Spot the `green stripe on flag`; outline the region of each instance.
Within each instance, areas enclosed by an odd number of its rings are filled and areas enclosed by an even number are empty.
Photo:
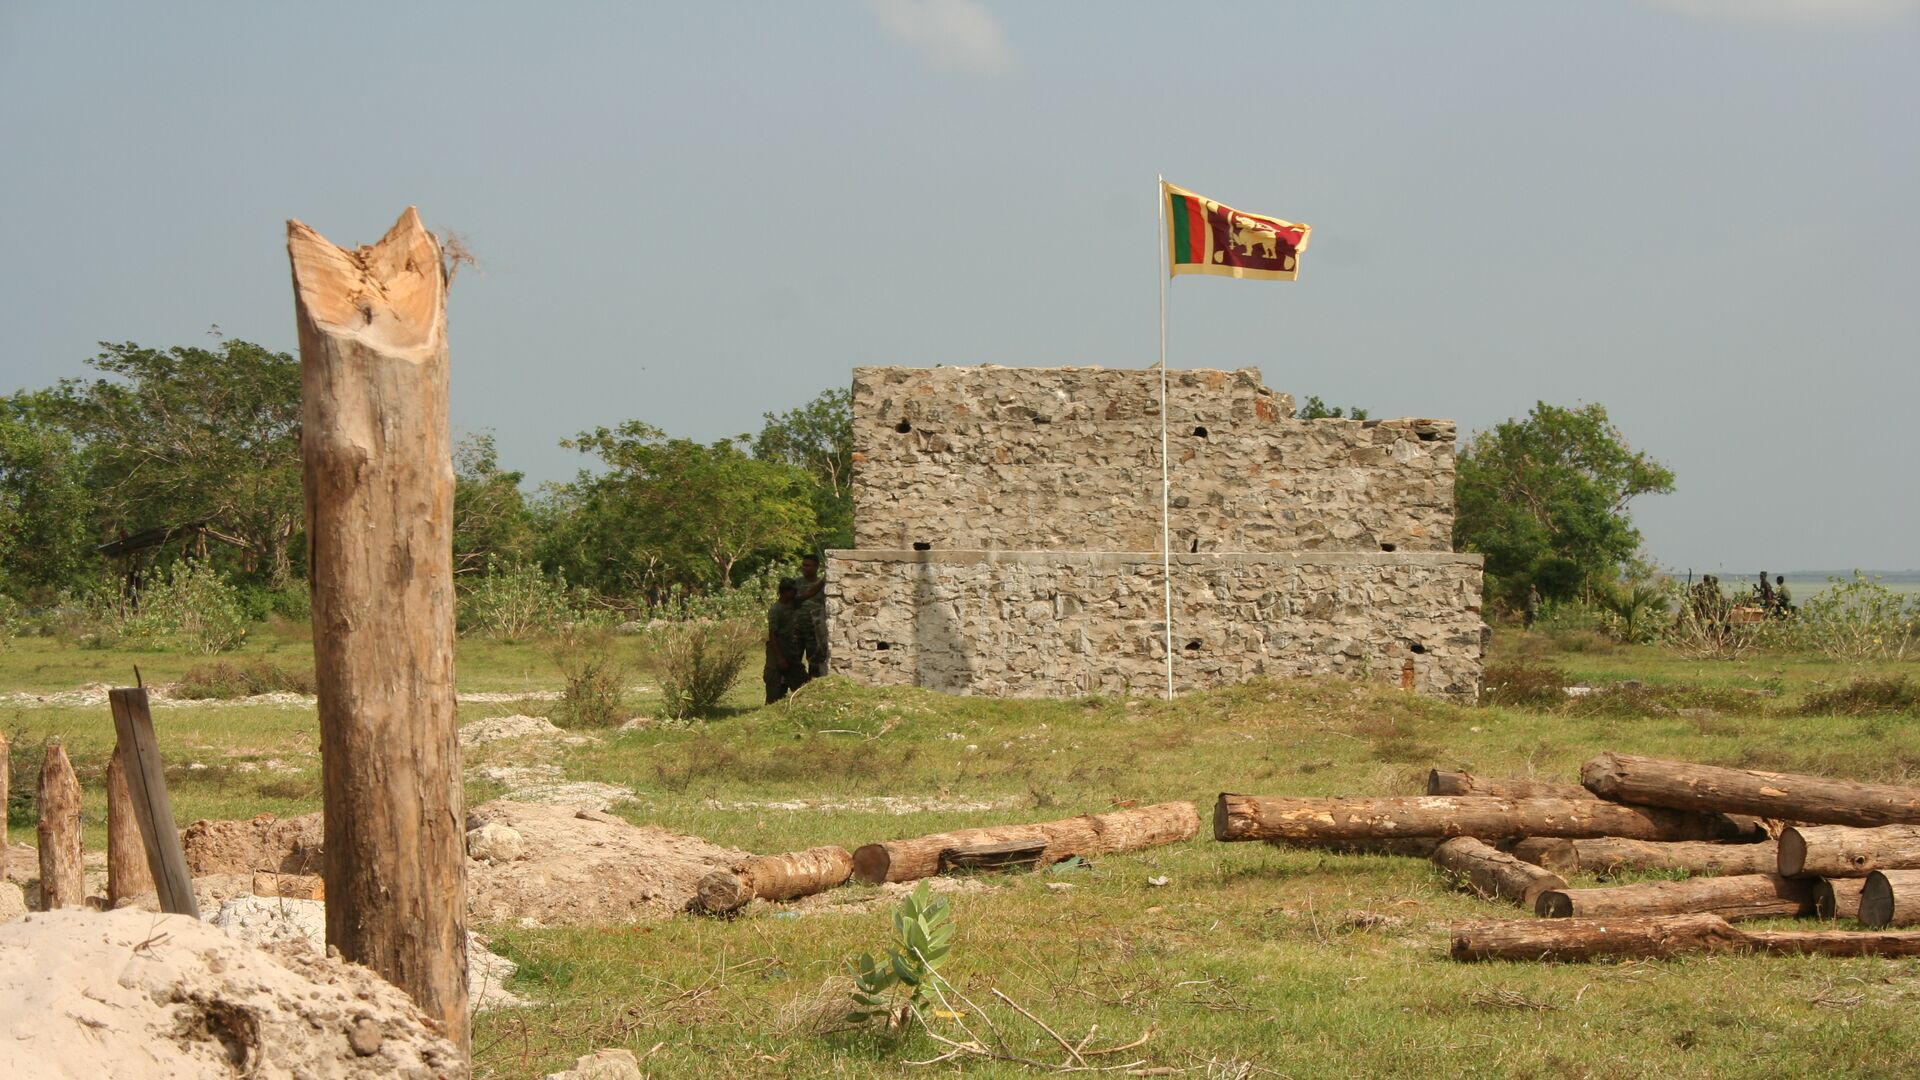
[[[1172,262],[1177,263],[1191,263],[1196,261],[1191,254],[1192,249],[1187,201],[1185,197],[1177,195],[1170,195],[1169,217],[1172,240]]]

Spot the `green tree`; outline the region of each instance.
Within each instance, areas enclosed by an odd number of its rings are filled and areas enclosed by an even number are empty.
[[[23,393],[0,399],[0,594],[20,599],[43,598],[64,587],[76,585],[101,563],[93,553],[92,500],[86,486],[86,465],[82,449],[71,434],[50,419],[47,395]]]
[[[453,457],[455,472],[454,513],[454,562],[456,574],[489,574],[503,565],[521,562],[532,554],[533,524],[521,485],[523,473],[500,470],[492,432],[480,432],[464,436],[455,446]]]
[[[1487,596],[1517,604],[1532,584],[1549,598],[1562,598],[1612,582],[1639,547],[1640,537],[1626,509],[1634,497],[1673,491],[1674,473],[1646,454],[1632,449],[1599,403],[1570,409],[1540,403],[1524,419],[1507,421],[1471,437],[1459,452],[1456,485],[1458,513],[1454,536],[1456,549],[1485,554]]]
[[[1296,419],[1307,420],[1330,418],[1346,418],[1356,420],[1368,420],[1368,410],[1356,406],[1344,408],[1340,407],[1329,407],[1318,395],[1309,395],[1304,404],[1296,415]]]
[[[543,562],[565,573],[568,580],[608,595],[641,594],[656,603],[670,591],[732,586],[755,563],[790,557],[818,528],[807,474],[795,466],[749,456],[744,435],[707,444],[671,437],[643,422],[629,421],[616,428],[597,428],[562,444],[600,457],[607,470],[597,475],[584,471],[571,483],[550,490],[539,509]]]
[[[301,397],[299,364],[292,356],[236,339],[221,339],[217,348],[150,349],[133,344],[101,343],[105,351],[88,362],[107,378],[63,380],[48,396],[49,411],[86,448],[98,525],[108,535],[196,521],[206,522],[207,535],[232,547],[239,572],[279,587],[292,577],[293,538],[303,522],[299,436]]]
[[[853,547],[853,521],[851,487],[852,461],[852,414],[848,389],[829,389],[801,407],[779,414],[763,413],[764,426],[752,444],[754,458],[784,463],[804,470],[814,481],[813,505],[820,527],[808,543],[809,550]]]

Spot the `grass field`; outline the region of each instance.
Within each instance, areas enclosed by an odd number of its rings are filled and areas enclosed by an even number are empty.
[[[1443,955],[1449,919],[1511,913],[1455,891],[1423,861],[1222,844],[1203,838],[1058,873],[987,879],[951,897],[959,938],[944,973],[971,1002],[932,1022],[949,1038],[991,1022],[1016,1054],[1055,1062],[1065,1054],[1041,1028],[991,998],[997,988],[1075,1044],[1097,1025],[1090,1048],[1150,1038],[1132,1052],[1087,1060],[1196,1077],[1641,1077],[1913,1076],[1920,1073],[1920,962],[1732,957],[1578,966],[1454,964]],[[567,776],[631,788],[621,815],[757,851],[864,842],[967,826],[1046,819],[1180,797],[1209,808],[1219,790],[1280,794],[1414,794],[1430,766],[1573,780],[1583,759],[1603,749],[1920,784],[1920,718],[1911,710],[1851,716],[1806,709],[1807,696],[1866,673],[1920,680],[1920,664],[1856,668],[1798,655],[1764,654],[1742,661],[1685,661],[1655,647],[1558,649],[1545,636],[1501,633],[1493,659],[1547,661],[1594,685],[1638,680],[1639,690],[1547,709],[1464,708],[1346,682],[1256,683],[1176,700],[988,701],[821,681],[782,705],[757,709],[752,677],[735,687],[726,715],[709,723],[604,733],[598,745],[555,749]],[[768,907],[728,922],[692,919],[571,931],[489,927],[495,948],[522,964],[513,988],[535,1005],[479,1016],[475,1047],[483,1076],[536,1077],[597,1046],[627,1046],[659,1077],[899,1076],[953,1069],[909,1065],[942,1052],[930,1036],[830,1030],[846,1005],[845,961],[887,943],[887,911],[804,916]],[[305,811],[319,806],[317,738],[311,706],[201,705],[156,709],[180,819]],[[100,822],[101,767],[112,729],[105,707],[32,705],[17,695],[129,680],[135,663],[150,684],[175,679],[195,661],[182,655],[88,652],[26,638],[0,654],[1,724],[25,755],[50,735],[64,738],[86,783],[91,827]],[[559,677],[537,645],[462,642],[461,691],[515,694],[557,690]],[[246,653],[294,664],[310,655],[298,627],[256,634]],[[461,717],[552,712],[550,699],[462,704]],[[634,712],[649,711],[651,678],[636,650]],[[969,1075],[1032,1075],[1033,1066],[976,1060]],[[916,798],[932,809],[892,815],[875,798]],[[472,802],[500,793],[475,782]],[[780,809],[794,801],[839,808]]]

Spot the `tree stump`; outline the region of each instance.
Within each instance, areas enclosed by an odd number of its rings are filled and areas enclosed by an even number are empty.
[[[452,492],[444,274],[440,248],[411,207],[376,245],[347,252],[295,220],[287,226],[302,366],[302,442],[323,776],[327,941],[348,960],[365,964],[410,994],[465,1053],[470,1047],[466,970],[464,815],[453,674]]]
[[[85,898],[82,853],[81,789],[64,747],[57,742],[47,746],[39,783],[39,813],[38,828],[41,910],[48,911],[68,907],[85,907]]]
[[[106,774],[108,845],[108,907],[117,907],[123,900],[156,890],[126,774],[125,752],[117,746],[109,761]]]

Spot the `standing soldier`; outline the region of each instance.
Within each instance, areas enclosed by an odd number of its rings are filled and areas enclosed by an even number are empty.
[[[1541,598],[1536,586],[1530,584],[1523,610],[1524,628],[1530,631],[1537,618],[1541,602]]]
[[[767,704],[772,704],[808,681],[803,658],[804,631],[795,582],[790,578],[782,578],[778,586],[778,598],[768,611],[765,664],[763,674]]]
[[[1759,575],[1759,580],[1757,593],[1759,605],[1763,611],[1771,613],[1775,604],[1773,588],[1769,581],[1767,572],[1762,570]]]
[[[824,598],[824,578],[819,576],[819,562],[817,556],[809,555],[802,559],[802,578],[797,586],[799,604],[802,615],[808,677],[813,678],[822,677],[828,673],[829,651],[827,633],[827,619]]]
[[[1778,618],[1785,618],[1793,614],[1793,607],[1789,590],[1785,584],[1783,575],[1776,575],[1773,593],[1774,613]]]

